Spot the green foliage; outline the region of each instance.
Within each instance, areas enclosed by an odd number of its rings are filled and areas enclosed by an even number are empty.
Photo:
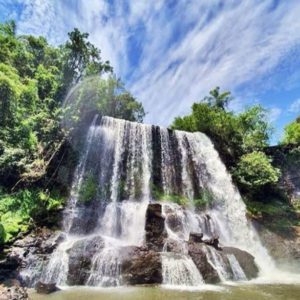
[[[186,206],[189,204],[189,199],[186,197],[180,195],[170,194],[162,194],[158,200],[161,201],[173,202],[179,205]]]
[[[204,100],[206,102],[212,107],[216,107],[221,109],[224,110],[226,109],[230,101],[232,100],[231,93],[227,91],[220,93],[220,88],[218,87],[217,87],[209,92],[209,96],[205,97]]]
[[[256,105],[249,108],[244,112],[243,112],[237,116],[238,123],[237,125],[239,129],[240,133],[242,137],[242,149],[244,153],[246,153],[257,150],[260,150],[267,146],[271,130],[270,126],[267,121],[267,112],[264,108],[259,105]]]
[[[199,209],[206,208],[212,203],[214,198],[213,199],[213,194],[207,189],[203,189],[199,198],[193,199],[193,203],[195,207]]]
[[[285,128],[283,140],[283,144],[292,144],[299,145],[300,143],[300,118],[297,119],[297,120],[287,125]]]
[[[21,232],[25,232],[35,224],[41,223],[46,224],[52,222],[51,218],[55,211],[60,210],[63,206],[65,199],[60,196],[56,193],[52,192],[52,194],[38,190],[29,190],[25,189],[13,194],[9,194],[2,192],[0,194],[0,225],[1,223],[5,232],[1,235],[5,237],[5,243],[16,237]]]
[[[16,24],[12,21],[0,25],[0,96],[0,180],[2,184],[11,187],[20,180],[30,182],[34,181],[45,175],[51,159],[71,132],[74,126],[67,127],[61,126],[63,119],[77,121],[84,116],[83,110],[96,112],[130,120],[142,121],[144,114],[143,106],[133,98],[124,88],[121,82],[112,77],[106,80],[99,78],[103,73],[112,73],[112,68],[108,61],[102,62],[99,49],[89,42],[87,33],[81,33],[77,28],[69,33],[69,40],[59,47],[54,47],[48,44],[45,38],[28,35],[16,36]],[[68,93],[77,84],[79,84],[79,93],[69,101],[64,101]],[[95,96],[90,98],[90,92]]]
[[[145,113],[142,104],[135,99],[124,87],[123,83],[113,76],[109,76],[107,79],[103,79],[97,76],[91,76],[84,79],[78,84],[76,86],[68,96],[66,101],[67,109],[65,113],[65,119],[69,124],[67,126],[71,128],[75,126],[79,119],[81,117],[92,112],[96,114],[129,120],[132,121],[142,122]]]
[[[259,201],[246,201],[247,209],[250,216],[256,219],[261,220],[262,223],[271,230],[277,233],[282,235],[286,238],[288,234],[293,234],[292,226],[300,226],[299,219],[293,209],[287,202],[283,202],[276,198],[272,198],[265,202]]]
[[[247,108],[244,112],[237,114],[227,110],[226,108],[232,98],[229,92],[220,93],[220,89],[216,88],[210,92],[209,96],[204,98],[201,102],[192,104],[192,112],[189,116],[175,118],[171,128],[194,132],[199,131],[205,133],[210,137],[224,162],[232,173],[239,188],[244,192],[253,194],[250,189],[259,190],[263,194],[265,186],[276,183],[280,175],[278,169],[274,168],[268,158],[262,151],[268,144],[271,128],[267,120],[267,111],[258,105]],[[201,198],[195,200],[196,205],[203,206],[205,201]]]
[[[202,132],[208,135],[214,142],[221,155],[228,167],[234,166],[243,154],[256,150],[260,150],[264,147],[267,146],[271,129],[267,121],[266,111],[259,105],[251,107],[238,115],[226,110],[227,105],[232,98],[229,92],[220,93],[219,87],[210,92],[210,96],[206,97],[198,103],[194,103],[192,107],[192,112],[189,116],[175,118],[171,127],[174,129],[189,131],[193,132],[198,131]]]
[[[4,227],[0,222],[0,246],[4,244],[6,237],[6,235]]]
[[[174,194],[166,194],[159,189],[154,185],[152,185],[151,188],[152,198],[157,201],[162,201],[173,202],[183,206],[187,206],[192,205],[196,208],[198,209],[202,209],[206,208],[211,204],[213,200],[213,196],[211,192],[207,189],[202,189],[201,193],[198,198],[190,199],[189,198],[182,195]]]
[[[239,183],[245,187],[253,189],[257,189],[268,184],[275,184],[278,182],[280,174],[280,170],[272,166],[271,161],[264,152],[255,151],[253,152],[242,156],[234,171],[234,175]]]
[[[157,187],[158,186],[152,185],[151,187],[151,191],[152,197],[154,200],[159,201],[173,202],[183,206],[187,206],[190,202],[188,198],[182,195],[170,194],[166,194]]]
[[[97,193],[97,190],[98,184],[94,175],[93,174],[89,174],[84,180],[80,188],[79,193],[79,201],[82,203],[88,203],[94,199]]]

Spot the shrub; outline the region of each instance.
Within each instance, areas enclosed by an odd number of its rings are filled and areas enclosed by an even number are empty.
[[[25,232],[29,230],[32,225],[42,223],[46,225],[52,222],[56,211],[62,208],[65,199],[54,193],[48,193],[36,190],[29,190],[25,189],[12,194],[8,194],[0,191],[0,221],[3,227],[5,233],[4,240],[6,242],[11,240],[21,232]]]
[[[278,182],[280,174],[280,170],[272,166],[271,161],[265,153],[259,151],[255,151],[248,154],[243,155],[237,165],[233,173],[237,181],[243,186],[247,188],[254,189],[254,190],[270,184],[274,184]]]

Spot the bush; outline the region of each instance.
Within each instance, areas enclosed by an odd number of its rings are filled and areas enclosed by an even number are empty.
[[[13,194],[8,194],[0,191],[0,221],[3,227],[5,233],[4,237],[4,241],[7,242],[11,240],[21,232],[26,232],[35,224],[42,224],[46,225],[52,222],[55,215],[55,212],[62,208],[65,199],[57,195],[35,190],[29,190],[25,189]]]
[[[296,145],[300,144],[300,120],[296,120],[285,127],[285,131],[283,141],[284,144],[296,144]]]
[[[272,166],[271,161],[265,153],[259,151],[255,151],[248,154],[243,155],[237,165],[233,173],[234,176],[238,183],[239,183],[244,187],[256,190],[264,186],[271,184],[275,184],[278,182],[280,174],[280,170]]]

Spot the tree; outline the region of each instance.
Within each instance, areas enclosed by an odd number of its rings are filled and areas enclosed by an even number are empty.
[[[65,128],[73,128],[80,118],[91,113],[106,116],[125,119],[131,121],[142,122],[145,115],[144,109],[141,103],[136,100],[125,88],[123,84],[120,80],[113,76],[108,77],[107,79],[103,79],[97,76],[91,76],[84,79],[72,89],[72,92],[68,94],[65,102],[66,108],[64,119]]]
[[[99,113],[141,122],[145,113],[141,104],[125,89],[123,84],[112,77],[105,80],[100,78],[103,73],[112,73],[112,68],[108,61],[103,62],[100,55],[100,50],[88,41],[88,34],[75,29],[69,33],[69,40],[59,47],[50,46],[45,38],[28,35],[17,35],[14,21],[0,24],[0,162],[0,181],[2,185],[13,186],[18,182],[30,182],[39,179],[46,174],[49,164],[71,133],[72,127],[67,128],[62,126],[62,119],[68,119],[75,123],[84,116],[84,112]],[[76,90],[75,97],[70,93],[69,101],[65,101],[66,95],[70,91]]]
[[[300,117],[298,117],[295,121],[289,124],[285,127],[283,140],[282,143],[285,144],[292,144],[299,145],[300,143]]]
[[[223,110],[225,110],[227,107],[230,101],[232,100],[231,93],[227,91],[220,93],[220,87],[216,87],[216,88],[210,91],[209,93],[210,95],[204,98],[204,101],[208,103],[209,105],[213,107],[217,107]]]
[[[100,50],[98,49],[88,41],[88,33],[81,33],[76,27],[72,32],[68,33],[69,39],[66,43],[62,48],[63,54],[63,84],[59,95],[64,96],[71,86],[77,83],[85,76],[95,75],[99,75],[105,72],[112,72],[113,70],[108,61],[102,62],[100,54]]]
[[[243,150],[246,153],[256,150],[261,150],[268,145],[270,134],[272,130],[268,122],[267,117],[267,112],[264,108],[259,105],[254,106],[249,108],[237,116],[238,123],[237,125],[243,140],[242,144]]]
[[[243,155],[237,165],[233,173],[238,182],[243,186],[249,189],[256,190],[266,185],[275,184],[278,182],[280,174],[280,170],[272,166],[271,161],[265,153],[259,151],[255,151],[250,153]]]
[[[211,138],[228,168],[235,166],[241,156],[246,153],[256,150],[260,150],[267,146],[271,129],[268,123],[265,110],[260,106],[255,106],[251,107],[239,114],[235,114],[225,109],[229,102],[232,98],[230,92],[226,92],[220,93],[219,86],[210,92],[210,96],[204,97],[202,101],[193,104],[192,109],[192,113],[188,116],[175,118],[171,127],[174,129],[184,130],[193,132],[198,131],[205,133]]]

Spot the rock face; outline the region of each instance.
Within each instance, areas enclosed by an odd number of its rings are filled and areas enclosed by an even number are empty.
[[[56,233],[48,229],[44,228],[39,228],[23,238],[15,241],[6,254],[5,258],[0,262],[0,282],[12,278],[19,278],[18,274],[29,264],[36,267],[32,269],[39,270],[42,265],[46,264],[51,254],[57,246],[59,242],[62,237]],[[30,277],[24,276],[21,283],[27,286],[31,286],[35,281],[37,276],[39,275],[37,270],[37,272],[31,272]]]
[[[202,275],[205,282],[208,283],[219,283],[220,281],[219,275],[212,265],[209,263],[205,252],[203,248],[204,247],[206,247],[202,244],[198,243],[192,243],[189,243],[188,248],[189,252],[188,253],[191,257],[198,269]]]
[[[122,263],[122,273],[123,283],[132,285],[143,284],[158,284],[162,283],[162,267],[160,253],[156,252],[152,250],[147,250],[142,248],[136,247],[131,247],[133,248],[128,248]]]
[[[190,233],[189,240],[189,242],[194,242],[199,243],[203,242],[202,237],[203,239],[203,234],[201,233]]]
[[[221,251],[223,255],[227,255],[230,254],[234,255],[244,272],[247,278],[248,279],[252,279],[257,277],[259,272],[258,268],[255,262],[255,258],[252,255],[245,251],[243,251],[237,248],[229,247],[224,247]]]
[[[161,204],[157,203],[151,203],[153,204],[149,204],[147,209],[146,216],[146,223],[145,227],[146,235],[146,244],[149,249],[157,251],[161,251],[163,247],[164,243],[164,240],[167,236],[164,223],[165,221],[164,217],[162,215],[162,208]]]
[[[37,293],[42,294],[49,294],[57,291],[60,289],[53,283],[43,283],[39,281],[39,282],[36,283],[35,288],[37,292]]]
[[[91,238],[77,241],[69,251],[69,270],[67,280],[69,285],[84,285],[90,274],[92,259],[95,254],[103,249],[104,243],[100,236],[96,236]]]
[[[255,278],[259,272],[253,256],[246,252],[236,248],[228,247],[219,248],[217,237],[207,240],[203,240],[203,233],[190,233],[189,241],[178,240],[174,234],[173,239],[168,236],[165,226],[166,221],[169,230],[182,234],[182,221],[171,211],[166,220],[162,214],[162,206],[158,203],[150,203],[146,212],[145,241],[143,247],[131,246],[122,246],[118,249],[122,284],[128,285],[151,284],[159,284],[163,283],[162,268],[163,270],[161,251],[179,255],[189,255],[198,269],[206,283],[215,284],[224,279],[229,280],[236,280],[236,275],[231,263],[234,256],[248,279]],[[30,278],[23,277],[25,286],[34,286],[40,277],[39,270],[47,264],[50,256],[59,243],[65,239],[64,235],[45,230],[28,236],[22,240],[16,241],[6,259],[0,263],[0,279],[4,280],[5,276],[17,277],[19,271],[29,263],[32,268],[29,272]],[[68,263],[69,270],[67,278],[68,285],[86,285],[91,274],[93,259],[104,249],[105,243],[101,236],[89,236],[83,235],[82,239],[76,241],[68,251],[69,259]],[[35,289],[40,293],[49,293],[57,290],[55,284],[46,284],[42,282],[38,282]],[[20,286],[13,291],[23,291]],[[222,269],[220,273],[220,265]]]
[[[259,232],[261,240],[272,256],[276,261],[277,264],[282,268],[296,273],[300,273],[300,226],[295,226],[291,229],[293,229],[293,233],[289,236],[287,234],[283,235],[275,234],[277,233],[272,232],[266,228],[261,225],[255,224]]]
[[[0,284],[0,299],[3,300],[27,300],[29,299],[28,295],[27,290],[26,288],[21,286],[19,281],[15,280],[7,280],[9,281],[5,281],[4,284]]]

